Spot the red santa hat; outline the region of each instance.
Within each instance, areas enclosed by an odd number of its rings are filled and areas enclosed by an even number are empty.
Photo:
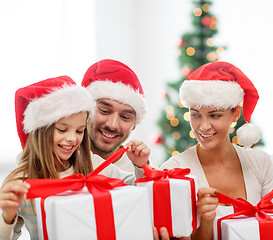
[[[186,81],[184,81],[180,89],[180,93],[179,94],[181,102],[185,107],[197,107],[206,106],[220,108],[233,108],[243,103],[243,116],[247,124],[243,125],[237,132],[238,139],[240,143],[247,147],[249,147],[258,142],[261,136],[259,129],[253,127],[253,125],[248,123],[254,110],[259,98],[258,92],[253,84],[241,70],[232,64],[226,62],[216,61],[218,62],[208,63],[203,65],[189,75]]]
[[[140,123],[144,118],[146,114],[146,104],[144,96],[144,92],[140,82],[137,76],[129,67],[122,63],[118,61],[109,59],[104,59],[93,64],[86,72],[82,81],[82,86],[86,87],[90,94],[94,97],[95,101],[102,98],[107,98],[112,99],[130,106],[135,110],[136,114],[136,124]]]
[[[17,130],[23,149],[24,147],[29,133],[30,133],[42,127],[48,127],[55,123],[60,119],[76,113],[87,111],[91,114],[95,107],[95,102],[85,88],[76,85],[76,84],[69,76],[59,76],[61,77],[52,78],[41,81],[19,89],[15,92],[15,107]]]

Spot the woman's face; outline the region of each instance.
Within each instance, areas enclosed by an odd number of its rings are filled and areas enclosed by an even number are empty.
[[[84,133],[84,131],[86,127],[87,117],[87,113],[85,112],[79,112],[81,113],[74,114],[66,118],[63,118],[58,121],[55,125],[53,133],[53,147],[54,151],[62,162],[68,160],[81,143],[83,139]]]
[[[229,109],[221,109],[210,107],[204,107],[198,108],[192,107],[188,110],[190,110],[190,122],[192,130],[199,144],[205,149],[210,150],[223,146],[223,144],[230,142],[229,133],[232,122],[236,122],[240,116],[240,105],[233,110]]]

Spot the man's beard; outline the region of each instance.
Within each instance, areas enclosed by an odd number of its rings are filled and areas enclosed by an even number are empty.
[[[96,143],[100,141],[97,141],[96,133],[95,135],[94,133],[95,137],[93,138],[90,133],[90,139],[92,148],[93,148],[102,153],[110,153],[116,150],[128,137],[129,136],[125,137],[124,138],[124,134],[120,132],[111,130],[107,127],[106,127],[102,129],[103,131],[108,132],[112,134],[119,135],[117,136],[121,137],[121,140],[117,142],[110,148],[107,147],[107,143],[103,143],[103,146],[98,146],[101,145]],[[99,131],[101,135],[102,133],[103,132],[99,129],[95,129],[97,130],[93,132]]]
[[[119,147],[122,143],[123,142],[119,142],[117,143],[112,147],[108,149],[107,150],[104,146],[100,147],[95,143],[97,142],[90,139],[92,147],[98,151],[104,153],[110,153],[112,152]]]

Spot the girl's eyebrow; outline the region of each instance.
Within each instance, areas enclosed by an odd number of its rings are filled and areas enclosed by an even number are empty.
[[[57,124],[61,125],[66,126],[71,126],[69,124],[60,122],[61,123],[56,123],[57,126]],[[86,127],[88,125],[85,124],[78,127],[79,128]]]

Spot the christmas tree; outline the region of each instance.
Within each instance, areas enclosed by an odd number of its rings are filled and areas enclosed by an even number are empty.
[[[213,1],[199,0],[193,1],[194,8],[192,14],[192,19],[193,31],[182,35],[178,48],[179,48],[179,54],[178,58],[181,71],[181,77],[177,82],[167,83],[167,86],[164,96],[167,102],[166,107],[162,112],[161,118],[158,120],[158,124],[161,129],[162,136],[158,137],[157,143],[162,143],[166,151],[166,155],[165,160],[172,156],[177,154],[196,144],[197,142],[191,130],[189,122],[189,113],[188,109],[183,107],[179,101],[179,89],[181,85],[192,71],[204,64],[218,60],[220,55],[224,53],[225,48],[215,46],[213,37],[217,32],[217,18],[209,11]],[[242,114],[240,118],[231,128],[230,135],[232,143],[240,144],[237,139],[236,134],[236,130],[245,123]],[[261,140],[259,144],[263,144]]]

